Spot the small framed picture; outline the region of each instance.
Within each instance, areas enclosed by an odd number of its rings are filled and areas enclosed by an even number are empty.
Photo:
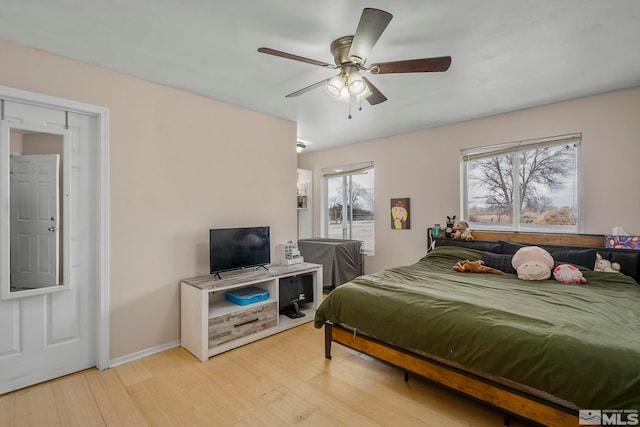
[[[391,198],[391,229],[410,229],[410,198]]]

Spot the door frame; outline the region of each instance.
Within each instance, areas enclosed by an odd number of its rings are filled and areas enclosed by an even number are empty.
[[[96,178],[98,182],[96,198],[97,204],[96,255],[96,309],[95,318],[96,332],[96,367],[102,370],[110,367],[109,350],[110,346],[109,337],[109,277],[110,273],[109,208],[110,203],[109,194],[110,165],[109,152],[109,109],[104,107],[3,86],[0,86],[0,99],[43,107],[84,114],[95,117],[97,122],[95,138],[98,146],[96,147],[97,165]]]

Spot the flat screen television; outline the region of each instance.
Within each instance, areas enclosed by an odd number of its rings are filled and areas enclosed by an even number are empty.
[[[245,268],[265,266],[270,263],[270,226],[261,226],[259,227],[227,228],[221,229],[210,229],[209,233],[210,265],[210,274],[218,274],[221,272]]]

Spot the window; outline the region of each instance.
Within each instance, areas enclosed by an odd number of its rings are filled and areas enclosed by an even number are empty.
[[[363,241],[364,253],[372,255],[374,251],[374,171],[373,162],[368,162],[357,164],[323,169],[322,173],[325,180],[326,196],[324,206],[325,221],[323,236],[329,238],[359,240]]]
[[[582,230],[580,149],[581,133],[555,137],[461,150],[462,187],[462,212],[472,228],[481,229],[575,233]]]

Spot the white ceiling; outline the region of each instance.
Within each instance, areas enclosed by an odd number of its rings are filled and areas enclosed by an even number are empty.
[[[403,1],[285,0],[0,0],[0,38],[2,38],[296,122],[299,139],[313,142],[309,149],[317,150],[550,103],[640,85],[640,0],[407,0]],[[395,15],[370,55],[367,63],[450,55],[453,63],[446,73],[372,75],[368,78],[390,99],[374,107],[365,102],[360,112],[354,106],[352,119],[347,119],[349,106],[332,100],[321,87],[295,98],[284,98],[288,94],[338,73],[336,71],[256,52],[262,46],[332,63],[329,44],[338,37],[354,33],[364,7],[376,7]]]

